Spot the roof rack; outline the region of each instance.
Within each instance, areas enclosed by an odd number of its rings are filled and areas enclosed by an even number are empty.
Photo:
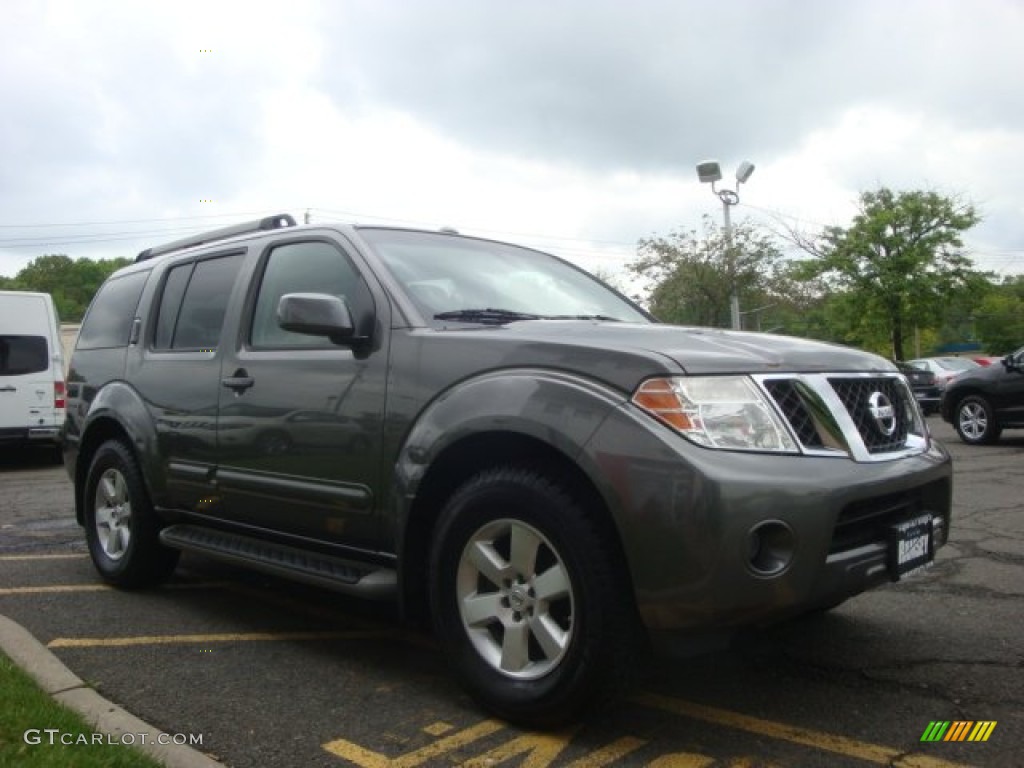
[[[210,231],[144,250],[138,254],[135,260],[136,263],[178,250],[222,240],[239,235],[262,231],[266,231],[297,226],[294,219],[290,214],[283,213],[260,219]]]

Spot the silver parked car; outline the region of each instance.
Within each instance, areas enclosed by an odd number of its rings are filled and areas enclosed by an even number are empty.
[[[951,380],[964,372],[981,367],[979,363],[969,358],[950,356],[913,359],[906,362],[914,367],[932,372],[935,376],[937,385],[944,390]]]

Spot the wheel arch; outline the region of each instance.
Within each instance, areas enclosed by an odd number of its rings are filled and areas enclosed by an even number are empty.
[[[86,477],[96,452],[102,444],[111,439],[118,439],[132,452],[138,464],[144,484],[152,497],[154,489],[154,451],[157,439],[156,430],[144,404],[136,391],[122,382],[113,382],[99,391],[90,406],[77,446],[74,475],[75,514],[79,525],[83,523],[84,507],[82,494]]]
[[[609,507],[599,492],[597,485],[573,459],[557,448],[531,435],[506,431],[494,430],[469,435],[446,446],[428,467],[408,508],[399,547],[401,601],[403,613],[417,623],[429,621],[427,586],[428,563],[433,536],[442,509],[446,501],[457,488],[481,471],[500,466],[519,466],[533,469],[559,484],[577,499],[607,543],[614,567],[624,580],[624,589],[633,595],[633,585],[621,539]]]

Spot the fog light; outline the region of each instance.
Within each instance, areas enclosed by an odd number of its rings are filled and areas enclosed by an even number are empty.
[[[765,521],[755,526],[749,531],[747,552],[748,564],[752,571],[759,576],[777,576],[788,568],[793,559],[795,546],[795,537],[788,525],[780,521]]]

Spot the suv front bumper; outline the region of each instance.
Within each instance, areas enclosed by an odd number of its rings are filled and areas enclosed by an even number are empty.
[[[934,548],[946,544],[950,524],[952,467],[948,452],[933,440],[921,452],[887,461],[857,462],[849,458],[738,452],[700,448],[628,405],[614,412],[589,441],[584,457],[617,523],[641,616],[650,629],[713,629],[765,623],[841,600],[896,578],[890,538],[896,525],[930,516]]]

